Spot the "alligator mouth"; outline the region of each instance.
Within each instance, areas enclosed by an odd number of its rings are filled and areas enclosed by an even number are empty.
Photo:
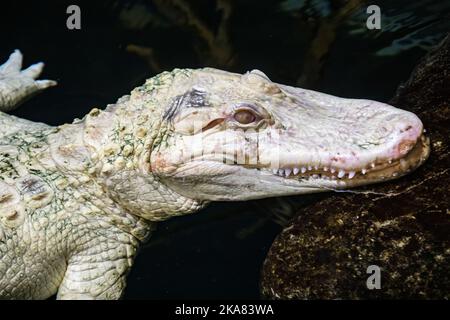
[[[422,133],[412,148],[402,157],[394,160],[382,161],[376,161],[365,167],[343,170],[330,167],[325,167],[321,168],[312,166],[304,166],[274,169],[265,168],[260,170],[268,171],[273,174],[287,179],[302,180],[317,180],[334,181],[345,186],[355,186],[368,183],[393,179],[407,174],[419,167],[428,157],[430,150],[430,143],[429,138]]]

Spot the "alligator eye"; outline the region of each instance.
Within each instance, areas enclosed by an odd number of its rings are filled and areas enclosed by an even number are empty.
[[[256,115],[252,112],[248,110],[238,110],[234,115],[234,119],[238,122],[242,124],[249,124],[253,122],[257,119]]]

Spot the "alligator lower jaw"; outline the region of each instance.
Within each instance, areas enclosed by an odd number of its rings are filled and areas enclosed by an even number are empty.
[[[430,151],[430,142],[428,137],[421,135],[414,146],[404,157],[391,161],[373,163],[367,167],[363,168],[356,168],[349,170],[338,170],[331,168],[319,168],[306,165],[299,165],[298,168],[284,168],[278,169],[260,168],[259,170],[268,171],[275,175],[289,179],[315,179],[328,180],[345,181],[346,186],[353,185],[359,185],[373,182],[393,179],[397,177],[402,176],[414,170],[426,160]]]

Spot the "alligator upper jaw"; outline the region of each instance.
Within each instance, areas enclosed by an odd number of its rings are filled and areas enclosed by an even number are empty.
[[[295,180],[306,182],[324,182],[327,186],[330,184],[334,185],[337,189],[364,185],[394,179],[409,173],[416,169],[428,158],[430,151],[430,141],[428,137],[422,134],[417,140],[413,148],[404,156],[394,160],[379,162],[373,162],[369,166],[344,170],[340,170],[331,168],[320,168],[311,166],[307,164],[300,164],[293,166],[276,169],[262,168],[258,168],[269,172],[274,175],[290,181]]]

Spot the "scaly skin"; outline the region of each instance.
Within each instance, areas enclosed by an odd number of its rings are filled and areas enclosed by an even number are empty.
[[[179,215],[195,212],[210,201],[223,200],[243,200],[275,196],[326,191],[373,183],[403,175],[419,166],[429,154],[428,140],[422,135],[422,124],[414,114],[372,101],[344,99],[273,83],[259,71],[238,75],[212,69],[178,69],[156,76],[103,111],[94,109],[82,120],[57,127],[37,124],[0,113],[0,298],[44,299],[57,292],[58,299],[118,299],[123,293],[127,275],[139,245],[149,237],[155,222]],[[21,72],[21,55],[17,50],[0,70],[0,110],[10,110],[32,94],[55,84],[48,80],[35,81],[42,68],[41,63]]]

